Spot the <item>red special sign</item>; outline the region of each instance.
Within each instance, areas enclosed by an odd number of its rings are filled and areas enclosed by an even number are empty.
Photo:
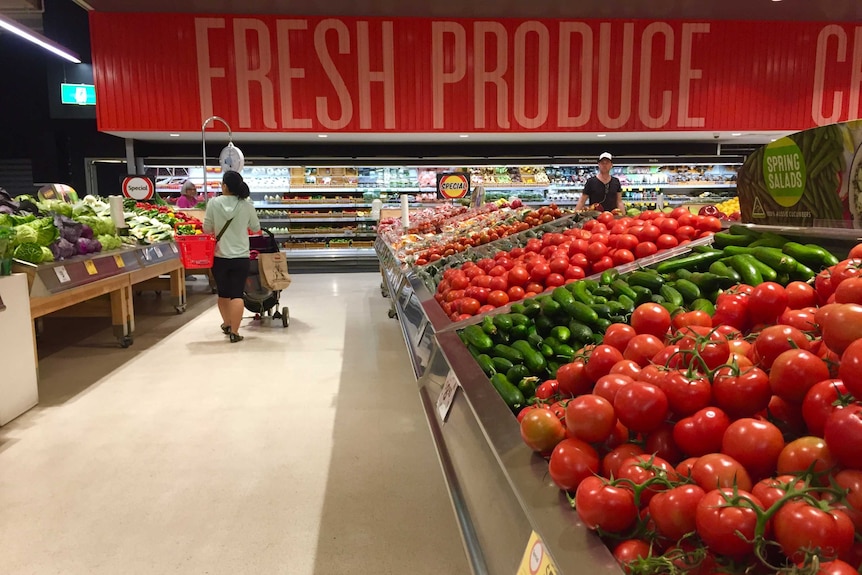
[[[99,127],[103,131],[199,131],[202,120],[214,114],[224,117],[236,132],[307,131],[380,132],[529,132],[795,130],[862,116],[862,26],[798,22],[495,20],[456,20],[115,13],[90,12],[92,47]]]
[[[440,174],[438,177],[438,196],[447,199],[456,199],[465,197],[469,193],[470,187],[470,182],[469,175],[464,173],[452,173],[448,174]]]
[[[122,192],[125,197],[137,200],[148,200],[152,198],[155,192],[155,187],[152,179],[146,176],[129,176],[124,178],[122,185]]]

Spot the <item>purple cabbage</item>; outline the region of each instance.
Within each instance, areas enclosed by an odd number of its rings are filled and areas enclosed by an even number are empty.
[[[80,238],[93,239],[94,237],[94,233],[91,227],[86,224],[82,224],[81,233]]]
[[[76,242],[77,251],[79,255],[84,255],[92,253],[95,253],[101,249],[101,244],[97,240],[93,240],[81,237]]]
[[[76,255],[77,251],[76,245],[70,242],[64,238],[60,238],[49,247],[56,260],[65,259]]]
[[[68,217],[60,214],[54,213],[54,224],[60,232],[60,237],[72,244],[75,244],[82,235],[84,225],[75,221]]]

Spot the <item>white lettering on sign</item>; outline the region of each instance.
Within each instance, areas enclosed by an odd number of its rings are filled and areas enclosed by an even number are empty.
[[[197,60],[198,66],[198,80],[202,118],[208,118],[213,115],[212,94],[212,80],[216,78],[225,78],[225,67],[212,67],[210,61],[209,30],[225,28],[225,18],[195,18],[195,24]]]
[[[514,65],[515,69],[514,115],[517,122],[524,128],[532,129],[541,127],[547,120],[549,111],[550,55],[550,43],[549,32],[546,26],[538,22],[531,21],[522,24],[516,29],[514,44],[515,61]],[[527,68],[536,68],[538,72],[538,84],[536,88],[536,97],[531,101],[535,103],[536,110],[534,115],[529,115],[527,111],[528,100],[525,94],[528,88],[527,75]],[[538,48],[536,52],[537,61],[531,62],[526,61],[528,34],[535,34],[538,44]]]
[[[435,129],[443,129],[445,112],[445,85],[459,82],[465,77],[467,68],[466,57],[466,32],[463,26],[455,22],[432,22],[432,31],[431,67],[432,73],[433,125]],[[450,51],[446,51],[446,35],[454,36],[454,46]],[[446,64],[447,60],[452,63],[449,70]]]
[[[270,37],[269,30],[263,21],[253,18],[234,18],[234,44],[236,52],[236,80],[240,127],[247,128],[252,127],[250,94],[252,82],[259,85],[262,101],[260,106],[254,106],[262,111],[264,124],[267,128],[274,129],[278,127],[275,117],[274,90],[270,77],[272,52],[270,46]],[[253,35],[257,38],[256,45],[250,45],[249,35]],[[250,60],[252,55],[257,62],[254,66]]]
[[[508,66],[507,50],[507,36],[506,29],[498,22],[475,22],[474,27],[474,127],[478,129],[485,128],[486,92],[487,84],[493,84],[496,92],[496,104],[497,128],[510,128],[507,105],[508,86],[503,76]],[[486,50],[489,40],[488,36],[492,36],[496,54],[494,59],[496,64],[493,69],[487,70],[487,63]]]
[[[558,99],[557,122],[560,127],[581,127],[589,121],[592,107],[593,43],[593,35],[591,27],[583,23],[571,23],[565,22],[560,24],[558,87]],[[578,116],[569,116],[571,93],[571,38],[573,34],[580,34],[580,53],[579,66],[575,69],[580,79],[580,106]]]
[[[610,69],[610,58],[612,50],[611,23],[601,23],[600,28],[599,67],[599,74],[601,78],[598,88],[598,118],[604,127],[613,129],[621,127],[628,122],[631,112],[633,43],[634,25],[630,23],[625,23],[623,31],[623,49],[622,68],[621,72]],[[621,82],[619,115],[614,117],[609,114],[610,98],[609,90],[611,78],[617,78],[618,76]],[[615,44],[619,44],[618,40]]]
[[[305,68],[292,68],[291,62],[290,31],[306,31],[309,23],[305,20],[278,20],[277,25],[277,36],[279,60],[279,77],[281,97],[282,128],[293,129],[310,129],[313,121],[309,118],[298,118],[294,116],[292,80],[305,78]]]
[[[368,129],[372,128],[371,95],[371,82],[379,82],[383,84],[384,92],[384,108],[385,112],[384,127],[388,129],[395,129],[395,94],[393,22],[383,22],[382,27],[382,35],[383,71],[371,71],[369,30],[367,22],[358,22],[357,26],[358,32],[359,88],[360,112],[360,129]]]
[[[694,41],[693,35],[709,33],[710,23],[702,23],[694,24],[684,23],[682,27],[681,68],[680,73],[678,113],[678,127],[704,127],[706,118],[700,117],[693,117],[689,116],[690,108],[690,90],[692,80],[701,80],[704,72],[700,69],[692,68],[692,49]]]
[[[340,116],[333,118],[329,112],[328,98],[320,96],[316,97],[316,106],[318,118],[322,125],[328,129],[335,130],[341,129],[351,121],[353,112],[351,96],[343,79],[333,61],[326,42],[326,35],[331,30],[337,32],[338,48],[338,54],[348,54],[350,50],[349,32],[346,26],[342,21],[335,19],[325,19],[316,27],[314,34],[314,45],[319,60],[338,97],[340,109]]]
[[[658,116],[653,116],[651,110],[651,75],[652,53],[654,38],[659,35],[664,35],[664,61],[672,61],[674,52],[674,32],[670,25],[658,21],[647,26],[643,33],[642,39],[640,69],[640,85],[638,103],[638,110],[639,118],[646,127],[654,129],[665,126],[671,118],[672,94],[670,90],[662,91],[661,110]]]

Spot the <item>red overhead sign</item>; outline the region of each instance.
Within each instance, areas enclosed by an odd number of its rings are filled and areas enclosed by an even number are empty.
[[[199,131],[202,120],[214,114],[224,117],[236,132],[309,131],[380,132],[545,132],[781,130],[801,129],[862,116],[862,26],[797,22],[496,20],[458,20],[117,13],[91,12],[90,21],[99,129],[106,131]]]

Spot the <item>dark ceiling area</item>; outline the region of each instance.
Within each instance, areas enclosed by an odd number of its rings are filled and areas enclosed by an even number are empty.
[[[599,19],[610,18],[757,20],[779,20],[857,22],[862,21],[862,2],[858,0],[705,0],[542,0],[535,2],[520,0],[438,0],[431,2],[395,0],[87,0],[75,0],[81,5],[87,5],[95,10],[122,12],[227,13],[359,16],[480,18],[486,17]]]

